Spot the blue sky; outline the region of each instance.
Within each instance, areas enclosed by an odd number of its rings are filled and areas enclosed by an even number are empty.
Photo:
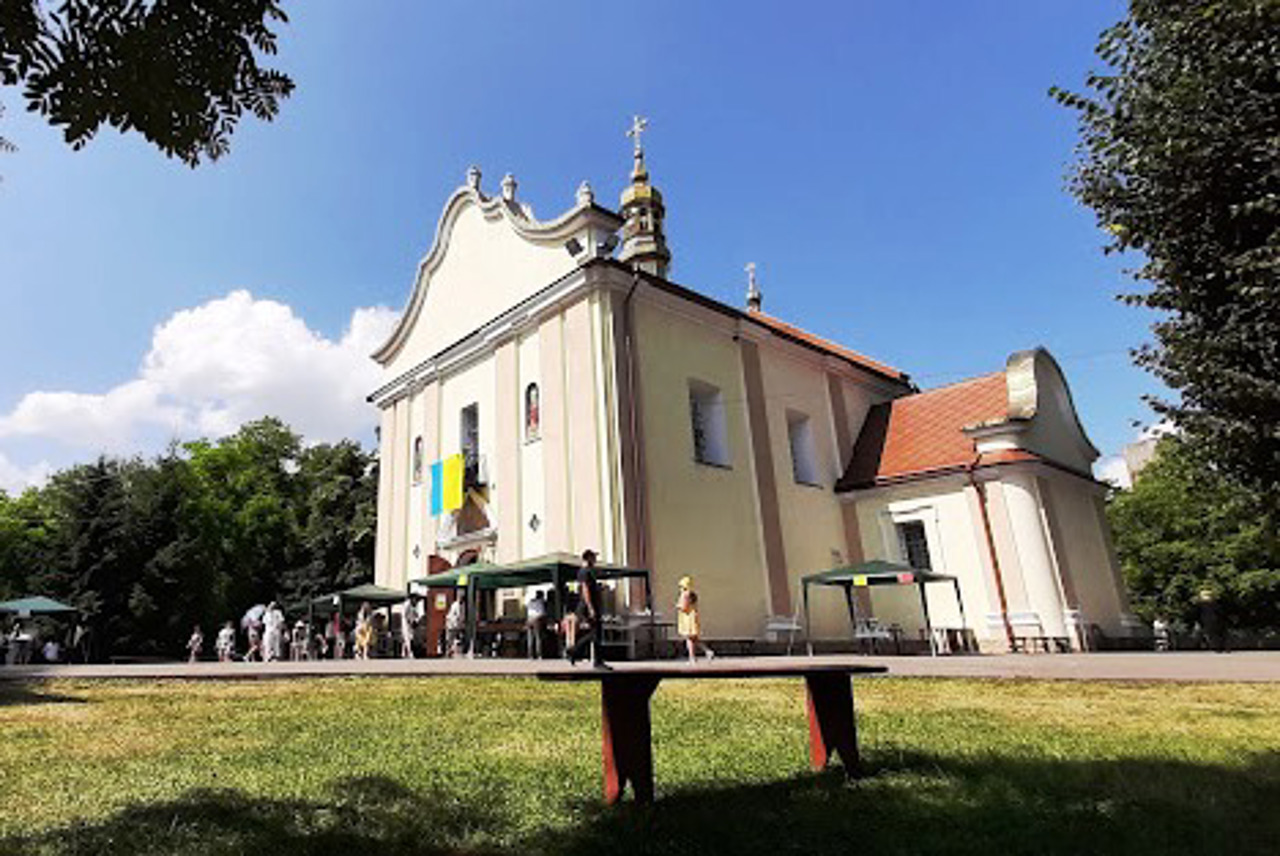
[[[0,486],[9,486],[97,452],[155,451],[167,438],[222,431],[272,405],[318,440],[346,433],[366,437],[373,418],[358,401],[370,368],[359,355],[386,325],[408,296],[415,263],[427,251],[442,204],[475,162],[490,193],[508,170],[520,180],[519,196],[545,218],[570,207],[577,184],[587,178],[607,205],[615,202],[629,169],[628,120],[638,111],[652,120],[645,144],[652,176],[666,197],[674,280],[740,305],[746,261],[757,262],[767,311],[902,368],[927,387],[998,369],[1011,351],[1045,344],[1063,364],[1086,428],[1103,453],[1115,453],[1151,415],[1139,397],[1160,387],[1129,363],[1125,350],[1147,338],[1151,316],[1112,299],[1129,285],[1117,260],[1103,257],[1094,218],[1062,189],[1075,138],[1074,118],[1045,94],[1051,84],[1076,86],[1100,64],[1091,51],[1100,30],[1124,14],[1121,2],[696,3],[292,3],[277,62],[299,87],[275,123],[243,122],[225,159],[192,171],[136,138],[107,130],[79,153],[66,149],[57,133],[24,113],[13,89],[0,89],[0,131],[21,147],[0,160]]]

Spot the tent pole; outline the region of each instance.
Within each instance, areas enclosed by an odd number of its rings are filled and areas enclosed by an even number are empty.
[[[475,657],[475,638],[477,626],[476,609],[477,605],[476,588],[472,579],[468,579],[464,595],[466,604],[466,625],[467,637],[466,642],[468,659]]]
[[[953,584],[962,624],[961,630],[963,643],[966,653],[968,649],[967,619],[965,613],[960,587],[958,579],[953,579]]]
[[[803,601],[805,620],[805,628],[807,651],[809,656],[813,656],[814,652],[810,627],[809,596],[809,585],[807,581],[802,583],[803,587]]]
[[[926,632],[929,644],[931,656],[937,656],[938,651],[934,637],[929,611],[924,582],[920,582],[918,585],[925,623]]]
[[[852,585],[846,582],[842,587],[844,592],[847,608],[851,623],[852,634],[856,650],[858,639],[858,619],[857,612],[852,592]]]

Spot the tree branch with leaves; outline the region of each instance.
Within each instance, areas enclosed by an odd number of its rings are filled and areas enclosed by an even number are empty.
[[[278,49],[274,26],[288,21],[278,0],[66,0],[55,5],[35,0],[0,0],[0,83],[20,87],[28,109],[45,117],[76,150],[88,143],[103,125],[140,133],[163,152],[191,166],[226,155],[235,126],[246,113],[268,122],[278,114],[280,102],[291,94],[295,85],[285,73],[260,65],[260,58],[274,55]]]

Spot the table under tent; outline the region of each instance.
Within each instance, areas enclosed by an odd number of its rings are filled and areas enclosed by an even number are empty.
[[[547,614],[548,624],[558,623],[566,611],[569,584],[575,582],[582,563],[578,556],[567,553],[553,553],[542,556],[505,564],[478,562],[457,567],[418,579],[410,580],[408,584],[431,588],[449,588],[463,591],[466,620],[464,650],[474,655],[478,627],[479,597],[482,592],[550,585],[551,591]],[[595,568],[597,581],[638,579],[643,582],[645,610],[650,624],[653,625],[652,593],[649,570],[600,563]]]
[[[11,616],[20,622],[37,616],[65,616],[79,613],[76,608],[44,596],[33,596],[0,602],[0,616]],[[3,662],[10,664],[26,661],[30,655],[31,635],[25,634],[8,638],[7,632],[4,639],[0,639],[0,649],[4,649]]]
[[[853,588],[892,585],[917,585],[931,655],[937,655],[938,649],[924,586],[931,583],[949,583],[953,586],[962,624],[961,631],[967,632],[967,623],[957,577],[913,568],[909,566],[882,560],[872,560],[858,564],[841,567],[807,575],[802,578],[802,589],[805,633],[809,654],[813,655],[813,644],[810,629],[809,588],[814,585],[837,587],[843,589],[851,623],[856,635],[859,619]]]

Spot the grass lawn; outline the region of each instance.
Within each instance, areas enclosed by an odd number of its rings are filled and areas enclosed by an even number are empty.
[[[522,679],[445,678],[426,680],[374,678],[214,683],[52,682],[37,686],[0,685],[0,854],[331,853],[341,854],[454,853],[967,853],[1280,854],[1280,685],[1152,685],[885,678],[856,682],[867,777],[850,785],[837,773],[810,774],[800,681],[663,682],[653,700],[657,806],[601,806],[598,689],[595,685],[550,685]]]

